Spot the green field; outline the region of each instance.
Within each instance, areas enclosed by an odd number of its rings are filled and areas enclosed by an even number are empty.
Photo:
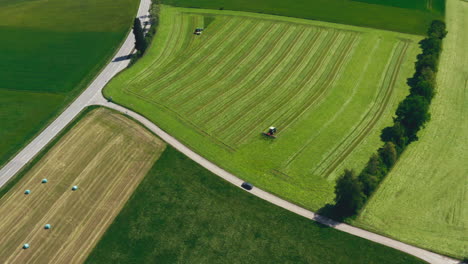
[[[0,1],[0,33],[2,37],[0,44],[0,133],[2,140],[0,144],[0,167],[10,158],[66,105],[81,92],[107,62],[128,32],[139,1],[133,0],[103,0],[99,1],[87,0],[74,1],[70,0],[29,1],[19,0]]]
[[[134,66],[113,80],[104,92],[115,101],[141,113],[199,153],[239,176],[290,200],[316,210],[332,200],[334,180],[343,167],[361,168],[378,145],[380,129],[389,124],[397,103],[407,94],[406,77],[410,76],[418,48],[416,44],[418,37],[397,33],[319,22],[241,12],[183,9],[163,6],[159,32],[148,54]],[[272,125],[280,129],[276,140],[265,139],[260,133]],[[204,25],[205,21],[211,22],[200,38],[192,35],[194,28]]]
[[[413,144],[408,148],[364,210],[355,224],[384,233],[410,243],[425,247],[429,249],[460,258],[468,258],[468,161],[468,124],[467,120],[468,112],[468,54],[465,50],[468,46],[468,35],[465,31],[468,27],[468,2],[449,0],[447,7],[447,25],[449,33],[444,41],[444,49],[442,53],[437,80],[438,86],[437,93],[432,103],[431,110],[432,117],[425,130],[421,133],[419,141]]]
[[[399,263],[424,263],[424,262],[396,250],[323,226],[264,201],[237,188],[214,175],[172,148],[168,147],[144,179],[91,254],[85,263],[271,263],[364,263],[368,264]]]
[[[384,5],[402,8],[412,9],[425,11],[429,11],[441,14],[444,14],[445,10],[445,0],[389,0],[354,0],[357,1],[372,4]]]
[[[316,20],[382,29],[400,32],[423,35],[432,20],[443,18],[444,12],[444,4],[445,0],[361,0],[357,1],[353,0],[291,0],[287,1],[281,0],[257,0],[253,1],[245,0],[162,0],[164,4],[183,7],[214,9],[220,9],[263,13]]]

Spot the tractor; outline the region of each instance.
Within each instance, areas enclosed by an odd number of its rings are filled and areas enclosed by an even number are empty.
[[[263,132],[261,133],[264,135],[271,138],[276,138],[276,136],[274,134],[277,132],[277,128],[275,127],[271,127],[269,128],[267,133]]]
[[[201,35],[202,31],[203,33],[203,28],[196,28],[194,32],[195,35]]]

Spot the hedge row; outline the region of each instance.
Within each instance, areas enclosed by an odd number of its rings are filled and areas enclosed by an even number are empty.
[[[149,12],[149,22],[148,22],[150,26],[148,31],[145,35],[141,26],[141,22],[139,18],[134,19],[133,33],[135,36],[135,49],[138,51],[132,56],[128,67],[130,67],[140,58],[145,54],[146,49],[150,46],[153,39],[156,34],[159,23],[160,4],[160,0],[152,0],[151,6]]]
[[[415,72],[413,76],[406,81],[410,88],[410,93],[399,105],[396,111],[393,125],[383,129],[381,135],[381,140],[385,143],[377,152],[371,156],[365,168],[357,176],[353,170],[345,170],[343,174],[338,178],[335,190],[335,205],[336,213],[342,217],[351,216],[355,214],[363,207],[367,200],[377,188],[383,179],[391,169],[401,154],[411,142],[418,140],[417,133],[430,119],[429,106],[435,94],[436,80],[436,76],[440,54],[442,50],[442,41],[447,33],[444,21],[435,20],[431,24],[426,38],[419,42],[422,52],[417,57],[417,61],[415,64]]]

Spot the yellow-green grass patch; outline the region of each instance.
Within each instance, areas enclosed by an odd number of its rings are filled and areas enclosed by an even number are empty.
[[[124,116],[102,108],[91,111],[49,150],[0,201],[0,213],[3,217],[0,226],[0,236],[0,263],[80,263],[84,260],[135,189],[164,149],[166,145],[150,132]],[[22,249],[23,243],[28,243],[31,247],[26,250]],[[48,230],[44,229],[45,224],[49,224],[53,227]],[[44,184],[40,182],[44,177],[49,181]],[[78,190],[72,191],[74,185],[78,185]],[[23,194],[27,189],[31,191],[29,195]]]

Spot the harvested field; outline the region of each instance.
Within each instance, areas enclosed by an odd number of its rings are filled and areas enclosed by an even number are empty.
[[[144,114],[157,124],[200,153],[243,178],[297,203],[315,209],[325,205],[333,195],[333,181],[344,165],[359,169],[380,143],[379,138],[380,129],[390,122],[395,106],[407,92],[405,80],[412,72],[412,64],[418,51],[416,43],[419,37],[397,33],[305,20],[240,12],[184,9],[163,6],[160,27],[153,46],[142,60],[112,81],[104,92],[115,101]],[[260,136],[270,125],[278,128],[277,140],[272,141]],[[205,20],[210,22],[201,36],[194,36],[193,29],[204,26]]]
[[[0,263],[82,263],[118,213],[165,147],[164,143],[148,131],[134,122],[123,116],[106,109],[100,108],[89,113],[80,122],[61,138],[58,142],[0,201],[0,212],[2,219],[0,226],[0,236]],[[31,247],[26,250],[22,249],[23,243],[28,243]],[[48,230],[44,229],[45,224],[50,224],[52,228]],[[44,184],[40,183],[43,178],[47,178],[48,182]],[[75,185],[79,187],[75,192],[70,189]],[[26,189],[32,190],[30,194],[24,194]]]
[[[468,45],[468,2],[456,0],[447,0],[447,28],[449,33],[445,39],[437,79],[438,89],[431,107],[431,120],[420,136],[419,141],[411,144],[382,185],[369,202],[355,224],[384,233],[404,241],[455,257],[464,258],[468,256],[468,152],[468,54],[466,49]]]

